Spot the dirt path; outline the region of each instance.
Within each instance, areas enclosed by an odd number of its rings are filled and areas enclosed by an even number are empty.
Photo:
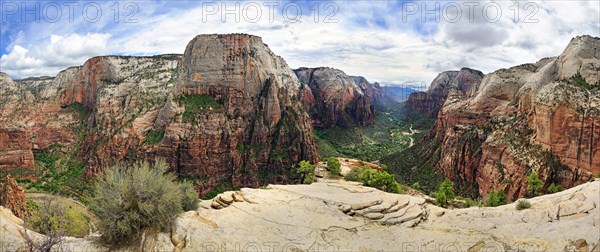
[[[410,131],[409,133],[405,132],[403,132],[403,135],[408,136],[409,136],[410,140],[409,146],[407,147],[412,147],[414,144],[414,138],[411,136],[413,135],[418,132],[414,130],[413,129],[413,125],[411,122],[409,130]]]

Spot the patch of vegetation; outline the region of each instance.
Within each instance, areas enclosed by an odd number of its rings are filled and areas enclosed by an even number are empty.
[[[376,188],[382,191],[393,193],[401,193],[403,190],[402,186],[398,183],[396,181],[393,174],[376,170],[369,167],[358,167],[351,170],[344,178],[349,181],[354,181],[363,183],[363,185]]]
[[[445,206],[447,205],[449,200],[453,200],[455,198],[454,185],[449,179],[445,179],[440,186],[437,192],[436,197],[436,202],[438,205]]]
[[[115,80],[113,79],[104,79],[100,80],[106,85],[118,85],[122,83],[123,81],[124,83],[125,78],[120,78]]]
[[[341,165],[338,159],[333,157],[331,157],[327,159],[327,170],[333,175],[340,175],[341,171]]]
[[[147,133],[146,140],[145,138],[145,143],[151,145],[157,144],[161,142],[164,136],[164,132],[159,130],[150,129]]]
[[[552,193],[556,193],[562,191],[563,191],[563,187],[559,184],[558,185],[554,183],[551,183],[548,188],[547,191],[547,193],[552,194]]]
[[[220,103],[213,97],[209,95],[201,95],[194,94],[190,95],[184,95],[179,97],[179,102],[184,105],[185,109],[182,119],[184,123],[191,123],[195,122],[198,114],[203,114],[209,112],[222,112],[224,109],[221,103]]]
[[[422,138],[415,145],[400,152],[395,153],[382,158],[381,163],[388,166],[388,172],[395,174],[399,182],[403,184],[413,184],[418,182],[422,191],[428,193],[437,191],[438,187],[442,183],[444,179],[443,175],[438,172],[435,166],[440,161],[440,143],[434,139]]]
[[[568,83],[569,82],[587,90],[590,90],[595,88],[595,87],[591,85],[583,78],[579,72],[568,79]]]
[[[321,158],[325,158],[331,156],[340,156],[370,161],[378,160],[384,156],[403,150],[409,146],[411,136],[407,135],[410,132],[411,124],[401,118],[402,117],[395,107],[380,107],[373,124],[367,126],[351,125],[346,128],[335,127],[326,129],[314,129],[316,145]],[[401,106],[398,103],[393,106]],[[414,134],[412,137],[418,137]]]
[[[31,192],[37,192],[41,191],[63,196],[72,197],[80,201],[85,204],[89,202],[89,198],[93,195],[93,180],[86,178],[84,173],[85,169],[85,163],[80,162],[74,153],[66,153],[62,151],[60,145],[51,145],[47,150],[33,153],[36,166],[35,180],[26,179],[21,180],[25,189]]]
[[[83,237],[89,234],[90,231],[89,220],[84,214],[77,209],[70,206],[66,206],[48,199],[46,200],[42,200],[39,205],[36,201],[28,200],[26,202],[29,208],[27,217],[25,219],[25,226],[39,233],[54,236],[64,236]]]
[[[527,209],[531,208],[532,205],[531,204],[528,200],[524,199],[520,199],[522,200],[518,200],[516,205],[516,209],[519,210]]]
[[[68,110],[75,113],[77,116],[77,117],[81,123],[85,123],[91,114],[92,112],[92,110],[85,108],[82,103],[76,102],[74,102],[67,106],[67,108]]]
[[[152,165],[147,162],[136,163],[131,167],[117,165],[107,169],[99,177],[95,187],[95,194],[90,209],[96,214],[100,221],[99,228],[102,233],[102,238],[110,244],[121,244],[139,239],[143,233],[149,230],[155,230],[169,232],[173,226],[177,215],[192,206],[197,205],[198,198],[189,193],[190,186],[177,183],[175,174],[167,173],[168,165],[163,160],[158,160]]]
[[[489,192],[487,198],[486,206],[493,207],[504,205],[507,203],[506,195],[504,191],[500,190],[496,191],[493,190]]]
[[[543,181],[541,180],[536,172],[531,172],[527,177],[527,195],[530,197],[535,197],[540,195],[543,184]]]
[[[296,170],[296,173],[301,175],[301,182],[304,184],[310,184],[314,182],[314,173],[315,165],[311,164],[309,161],[303,160],[298,163]]]

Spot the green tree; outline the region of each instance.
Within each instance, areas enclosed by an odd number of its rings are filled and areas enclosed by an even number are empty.
[[[454,194],[453,184],[449,179],[445,179],[440,186],[438,190],[438,198],[441,193],[445,198],[445,202],[446,202],[455,198],[455,192]]]
[[[531,197],[539,196],[543,185],[543,181],[538,176],[537,172],[531,172],[527,177],[527,188],[528,196]]]
[[[438,205],[442,206],[446,206],[447,204],[447,197],[445,193],[443,192],[438,192],[436,195],[436,201]]]
[[[554,184],[556,183],[551,183],[547,190],[547,192],[551,194],[554,193],[558,192],[563,191],[563,187],[559,184],[559,185]]]
[[[331,157],[327,159],[327,170],[332,174],[336,175],[340,175],[341,171],[341,165],[338,159],[333,157]]]
[[[401,186],[396,182],[394,175],[389,173],[376,170],[369,167],[358,167],[351,170],[345,177],[346,180],[351,181],[355,181],[363,183],[363,185],[376,188],[383,191],[387,192],[396,193],[400,193],[402,190]]]
[[[420,190],[420,186],[421,187],[419,182],[414,182],[416,183],[413,183],[411,187],[416,190]]]
[[[170,231],[178,214],[188,209],[197,207],[197,193],[192,192],[191,185],[181,185],[175,181],[175,175],[167,172],[168,167],[165,161],[157,160],[153,165],[146,162],[136,163],[129,167],[125,165],[117,165],[107,169],[97,180],[95,188],[95,196],[91,203],[91,209],[100,220],[99,229],[104,240],[110,243],[118,244],[138,239],[146,230],[151,229],[166,232]]]
[[[493,190],[488,193],[488,195],[486,205],[492,207],[494,207],[507,204],[506,203],[506,195],[504,191],[500,190],[496,191]]]
[[[308,161],[304,160],[303,160],[299,162],[297,170],[297,173],[301,174],[301,177],[302,183],[307,183],[309,184],[313,182],[314,178],[314,172],[315,166]]]

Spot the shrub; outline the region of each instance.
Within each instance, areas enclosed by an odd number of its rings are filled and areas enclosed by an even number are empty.
[[[443,192],[438,192],[436,195],[436,203],[441,206],[446,206],[447,204],[447,197],[445,193]]]
[[[395,181],[394,175],[386,172],[381,172],[377,170],[373,169],[369,167],[358,167],[351,170],[345,177],[346,180],[353,181],[361,182],[366,186],[373,187],[386,192],[396,193],[400,193],[402,190],[401,186]]]
[[[38,203],[32,200],[28,200],[27,203],[29,207],[28,215],[25,220],[25,226],[39,233],[51,236],[66,236],[83,237],[89,234],[89,222],[85,215],[71,206],[65,206],[59,202],[55,202],[51,199],[46,199]]]
[[[523,199],[522,200],[518,200],[517,204],[516,205],[516,209],[519,210],[527,209],[531,207],[531,203],[527,200]]]
[[[338,159],[333,157],[331,157],[327,159],[327,169],[331,174],[336,175],[340,175],[341,171],[341,165]]]
[[[201,95],[193,94],[179,97],[179,101],[185,106],[185,110],[182,117],[183,122],[186,123],[195,122],[196,116],[199,114],[205,113],[210,111],[219,112],[223,111],[223,106],[213,97],[209,95]]]
[[[106,242],[117,244],[127,241],[132,241],[139,238],[142,233],[149,229],[161,231],[169,231],[179,213],[186,209],[192,208],[197,199],[190,191],[189,185],[183,186],[175,181],[175,175],[167,173],[168,165],[162,160],[157,160],[152,166],[147,162],[136,163],[131,168],[123,165],[117,165],[108,169],[97,179],[95,194],[91,204],[91,210],[96,214],[100,221],[99,229],[103,234],[103,238]],[[183,192],[187,192],[184,197]]]
[[[504,191],[500,190],[496,191],[493,190],[488,193],[488,195],[486,205],[490,207],[494,207],[507,204],[506,203],[506,195]]]
[[[302,183],[306,184],[310,184],[313,182],[314,178],[314,172],[315,166],[308,161],[304,160],[303,160],[299,162],[297,170],[297,173],[301,174],[302,178],[301,179]]]
[[[162,131],[150,129],[147,133],[147,136],[145,140],[145,143],[150,145],[157,144],[161,142],[164,136],[164,132]]]
[[[187,211],[196,210],[198,207],[199,200],[198,193],[194,188],[192,184],[188,182],[184,182],[180,184],[180,188],[182,195],[182,207],[183,211]]]
[[[413,183],[411,187],[416,190],[420,190],[420,186],[421,187],[419,182],[414,182],[416,183]]]
[[[559,185],[554,184],[556,183],[551,183],[547,190],[547,192],[551,194],[551,193],[555,193],[558,192],[563,191],[563,187],[559,184]]]
[[[527,192],[529,197],[533,197],[541,195],[540,194],[541,189],[543,185],[543,181],[539,178],[537,173],[535,172],[531,172],[527,177]]]
[[[449,179],[445,179],[440,186],[438,190],[438,197],[442,192],[446,199],[446,201],[451,200],[455,198],[455,192],[454,194],[453,184]]]
[[[476,201],[470,198],[468,198],[464,201],[466,202],[466,207],[470,207],[474,206],[481,207],[483,204],[480,200]]]

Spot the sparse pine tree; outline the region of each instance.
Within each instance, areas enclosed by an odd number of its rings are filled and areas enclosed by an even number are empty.
[[[527,177],[527,188],[528,196],[531,197],[539,196],[543,185],[543,181],[541,180],[536,172],[531,172]]]

